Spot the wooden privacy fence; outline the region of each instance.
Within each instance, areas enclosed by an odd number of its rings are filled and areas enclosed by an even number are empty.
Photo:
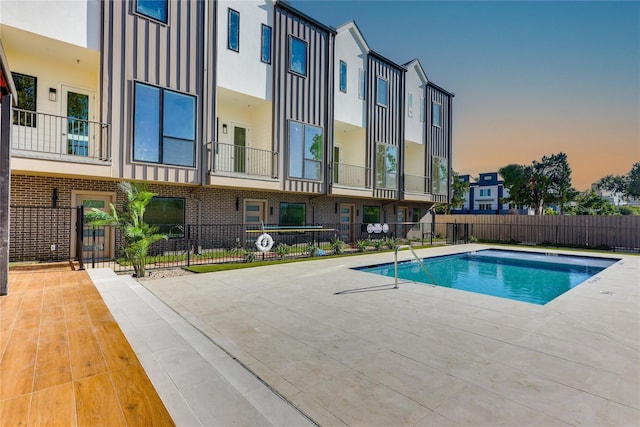
[[[614,249],[618,248],[631,249],[640,249],[640,216],[561,216],[477,215],[436,215],[436,233],[446,237],[447,224],[469,224],[469,236],[474,237],[481,241],[522,243],[529,244],[546,244],[566,246],[578,246]]]

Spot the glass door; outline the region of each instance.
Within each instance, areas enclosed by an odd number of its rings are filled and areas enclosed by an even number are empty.
[[[93,155],[90,142],[93,136],[91,130],[90,122],[93,118],[93,113],[91,104],[93,97],[92,93],[75,88],[63,87],[63,109],[66,119],[66,127],[63,131],[63,134],[66,147],[66,154],[78,156],[88,156]]]
[[[350,204],[340,204],[340,221],[341,239],[346,242],[350,243],[354,242],[355,238],[354,231],[354,205]]]
[[[408,217],[408,207],[397,207],[397,233],[396,238],[405,238],[407,231],[407,224],[406,224]]]
[[[246,173],[246,143],[247,129],[243,127],[234,125],[233,134],[234,141],[233,154],[234,158],[233,163],[234,167],[233,171],[239,173]]]
[[[94,259],[104,259],[109,258],[111,251],[111,233],[108,227],[100,227],[94,230],[85,216],[94,208],[110,213],[110,205],[112,198],[108,195],[102,195],[92,194],[88,195],[78,194],[76,197],[76,205],[80,205],[84,206],[85,217],[83,233],[82,251],[85,260]]]
[[[266,220],[267,200],[244,200],[244,215],[243,217],[246,230],[260,230],[262,225]],[[255,232],[253,233],[245,233],[245,245],[252,245],[260,234],[260,233]]]

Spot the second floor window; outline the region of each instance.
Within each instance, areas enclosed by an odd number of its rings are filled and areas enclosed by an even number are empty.
[[[340,91],[344,92],[345,94],[347,91],[347,66],[346,62],[342,61],[340,61],[340,81],[339,79],[340,87]]]
[[[448,163],[447,159],[443,157],[433,156],[432,163],[432,193],[437,194],[447,194],[448,190]]]
[[[195,97],[177,92],[136,82],[135,85],[133,155],[133,160],[138,161],[190,167],[195,167],[196,105]]]
[[[299,75],[306,76],[307,62],[307,43],[301,40],[294,37],[290,37],[289,62],[289,70]]]
[[[382,77],[377,77],[377,96],[376,100],[378,105],[387,106],[388,102],[388,85],[387,80]]]
[[[397,176],[398,166],[397,147],[384,144],[378,144],[376,152],[376,184],[377,188],[396,189],[397,187]]]
[[[408,95],[408,115],[409,117],[413,117],[413,95],[414,94],[410,93]]]
[[[424,122],[425,120],[425,98],[423,97],[421,97],[420,104],[420,118],[421,122]]]
[[[365,99],[366,89],[366,85],[365,72],[363,69],[359,69],[359,92],[358,94],[360,99]]]
[[[305,124],[297,122],[291,121],[289,129],[289,177],[296,178],[302,178],[312,180],[318,180],[322,179],[323,150],[323,130],[319,127]]]
[[[232,9],[228,9],[228,49],[239,52],[239,44],[240,22],[240,13]]]
[[[490,197],[491,195],[491,189],[480,189],[480,197]]]
[[[153,19],[159,21],[163,23],[167,23],[168,0],[137,0],[136,5],[136,13],[140,14]]]
[[[442,105],[439,103],[433,103],[432,113],[433,117],[432,118],[433,122],[433,126],[440,127],[441,127],[442,120],[441,113]]]
[[[272,30],[269,26],[262,24],[261,41],[261,61],[270,65],[271,61],[271,46]]]
[[[17,125],[32,127],[36,127],[36,105],[37,83],[37,78],[32,76],[18,73],[11,73],[15,84],[17,95],[17,108],[24,111],[14,111],[13,123]]]

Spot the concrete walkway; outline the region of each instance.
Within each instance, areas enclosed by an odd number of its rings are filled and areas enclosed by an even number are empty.
[[[187,276],[145,282],[145,286],[225,351],[198,336],[197,342],[208,342],[207,351],[197,350],[202,359],[216,367],[212,378],[207,378],[196,361],[181,362],[184,345],[180,334],[190,336],[196,333],[135,282],[127,285],[151,305],[161,318],[171,315],[169,332],[162,326],[142,331],[138,304],[102,295],[117,319],[124,318],[139,330],[120,324],[140,359],[178,425],[208,424],[297,425],[307,420],[285,403],[276,412],[284,418],[266,417],[267,410],[258,407],[252,397],[252,386],[243,385],[255,378],[228,356],[234,357],[322,426],[555,425],[640,425],[640,256],[614,256],[623,260],[544,306],[540,306],[439,287],[402,283],[399,289],[391,289],[393,279],[349,269],[353,267],[392,261],[392,254],[385,253]],[[420,250],[419,256],[431,256],[485,247],[480,244]],[[164,389],[169,380],[182,375],[191,381],[168,392]],[[205,400],[211,414],[196,414],[203,404]],[[254,393],[267,396],[267,388]],[[179,416],[174,415],[175,408],[183,408]]]

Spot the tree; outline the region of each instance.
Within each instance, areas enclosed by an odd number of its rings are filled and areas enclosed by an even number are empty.
[[[640,162],[636,162],[627,176],[628,178],[626,193],[629,198],[640,198]]]
[[[111,203],[109,213],[94,208],[87,213],[87,217],[93,227],[111,225],[120,231],[124,240],[123,254],[125,259],[131,263],[137,277],[144,277],[145,273],[147,251],[151,244],[162,239],[167,239],[166,235],[158,233],[158,229],[144,222],[144,215],[147,205],[156,194],[148,191],[145,184],[122,182],[119,186],[126,196],[126,202],[122,208],[118,209]]]
[[[631,171],[626,175],[608,175],[600,179],[595,185],[598,190],[605,190],[618,195],[627,200],[640,197],[640,162],[638,162],[633,165]]]
[[[576,198],[576,206],[571,208],[571,212],[577,215],[618,215],[619,211],[616,206],[601,197],[592,189]]]
[[[435,209],[437,213],[444,214],[449,214],[452,207],[460,207],[464,205],[465,199],[465,193],[469,191],[469,182],[460,180],[459,174],[454,170],[451,171],[452,179],[452,196],[450,204],[446,204],[438,205]]]
[[[545,205],[558,204],[562,214],[566,204],[574,199],[578,192],[571,186],[571,170],[568,163],[566,154],[561,152],[550,156],[543,156],[541,161],[534,161],[531,165],[527,166],[512,164],[501,168],[499,172],[503,178],[504,187],[509,190],[509,196],[504,198],[502,202],[513,203],[517,205],[533,207],[536,215],[543,215]]]

